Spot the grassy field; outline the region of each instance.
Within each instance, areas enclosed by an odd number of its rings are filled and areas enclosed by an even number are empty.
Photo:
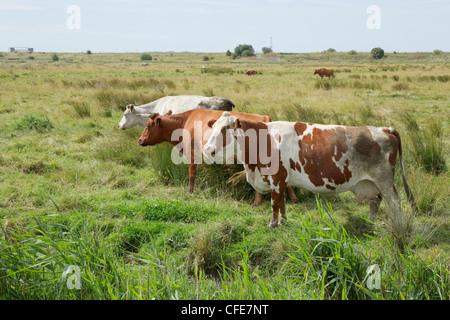
[[[279,60],[249,58],[233,60],[219,53],[152,53],[153,60],[142,66],[139,53],[110,54],[58,53],[59,61],[53,61],[52,52],[29,54],[0,53],[0,243],[0,299],[450,299],[450,189],[448,167],[450,135],[450,53],[389,53],[385,59],[373,61],[368,53],[277,54]],[[400,251],[391,235],[388,220],[389,209],[383,202],[374,226],[367,225],[368,202],[359,205],[351,192],[325,198],[297,189],[299,203],[287,202],[288,225],[273,229],[267,227],[271,216],[270,199],[267,194],[261,206],[251,207],[253,191],[243,179],[233,184],[226,181],[243,168],[238,166],[200,166],[194,194],[187,194],[187,168],[169,163],[170,148],[165,145],[143,148],[136,143],[143,129],[119,130],[117,126],[127,103],[143,104],[164,96],[180,94],[216,95],[231,98],[239,111],[271,115],[272,119],[350,125],[392,126],[401,133],[407,176],[421,212],[413,213],[406,198],[398,166],[395,183],[401,197],[407,244]],[[68,289],[68,265],[79,266],[81,289]],[[380,268],[381,288],[370,288],[367,267],[375,264]],[[334,67],[336,80],[321,79],[312,75],[317,67]],[[259,73],[250,77],[243,73],[250,67]]]

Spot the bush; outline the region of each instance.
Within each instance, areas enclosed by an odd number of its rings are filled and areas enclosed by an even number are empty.
[[[326,50],[326,52],[331,53],[333,53],[337,51],[333,48],[330,48]]]
[[[54,53],[51,58],[52,58],[53,61],[58,61],[59,59],[58,55],[55,53]]]
[[[439,55],[443,52],[441,50],[437,49],[433,51],[433,54],[435,55]]]
[[[227,50],[226,52],[226,56],[231,56],[232,54],[230,50]]]
[[[140,58],[141,60],[142,61],[150,61],[152,60],[152,56],[149,54],[143,54],[143,56],[142,54]]]
[[[355,55],[358,53],[354,50],[351,50],[347,53],[350,55]]]
[[[86,54],[87,53],[88,54],[92,54],[91,50],[87,50]]]
[[[203,61],[209,61],[210,60],[208,56],[204,56],[203,59]]]
[[[379,47],[376,47],[371,50],[372,57],[375,59],[381,59],[385,56],[384,54],[384,50]]]

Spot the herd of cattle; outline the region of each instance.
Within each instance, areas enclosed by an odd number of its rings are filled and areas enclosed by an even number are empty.
[[[370,202],[369,220],[374,221],[382,199],[386,200],[392,212],[391,219],[394,232],[401,232],[402,220],[399,196],[394,185],[394,171],[398,154],[405,191],[414,210],[417,210],[416,202],[407,182],[403,162],[400,134],[394,128],[365,126],[357,127],[318,124],[303,122],[272,121],[268,115],[251,114],[232,111],[235,106],[229,98],[181,95],[165,97],[141,106],[128,105],[119,124],[119,128],[124,130],[136,126],[145,128],[137,143],[142,146],[151,146],[165,142],[169,142],[179,150],[188,164],[189,176],[188,193],[193,192],[197,165],[200,163],[194,160],[200,150],[205,160],[224,159],[223,154],[237,158],[244,167],[247,180],[255,190],[254,205],[260,205],[262,193],[271,193],[272,216],[268,227],[276,227],[286,219],[285,200],[285,190],[289,191],[290,197],[295,202],[299,201],[291,187],[299,187],[316,193],[327,194],[336,194],[351,190],[360,202],[367,198]],[[175,130],[181,130],[182,134],[174,135]],[[201,134],[195,133],[200,128]],[[233,152],[226,152],[231,148]]]

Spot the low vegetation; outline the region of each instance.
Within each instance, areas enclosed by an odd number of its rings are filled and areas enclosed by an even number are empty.
[[[59,53],[55,64],[50,53],[35,52],[33,61],[7,52],[0,55],[0,114],[4,123],[0,128],[0,299],[367,299],[450,299],[449,146],[448,53],[392,54],[380,60],[372,58],[371,53],[325,52],[310,54],[279,54],[280,62],[256,60],[253,56],[233,60],[225,54],[208,53],[208,66],[203,60],[205,53],[154,53],[151,67],[141,67],[141,54]],[[252,207],[254,192],[246,181],[240,165],[199,165],[194,193],[186,194],[188,170],[186,165],[174,165],[170,160],[172,149],[169,144],[143,148],[136,143],[143,129],[118,130],[117,125],[127,104],[143,104],[167,95],[177,94],[217,95],[232,99],[238,111],[271,115],[273,120],[303,121],[330,124],[392,126],[400,132],[407,176],[420,212],[412,212],[403,189],[399,165],[396,171],[396,185],[401,198],[406,240],[400,248],[390,232],[389,209],[383,202],[374,224],[367,221],[369,203],[358,204],[351,192],[325,198],[296,188],[299,203],[287,202],[288,224],[275,229],[269,229],[270,197],[264,196],[260,207]],[[313,69],[323,66],[335,68],[336,79],[314,78]],[[77,284],[71,266],[79,267],[81,289],[68,289]],[[380,276],[380,287],[372,287],[375,274]],[[249,68],[259,73],[251,77],[244,75]]]

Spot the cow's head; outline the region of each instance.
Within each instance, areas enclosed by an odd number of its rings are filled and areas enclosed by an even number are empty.
[[[133,104],[128,104],[130,105],[127,105],[122,118],[118,125],[119,129],[125,130],[137,126],[142,126],[145,124],[145,120],[137,114]]]
[[[207,159],[211,159],[211,156],[214,156],[214,160],[219,161],[224,161],[225,158],[225,163],[232,163],[234,156],[234,152],[224,152],[229,148],[233,146],[235,142],[232,136],[232,134],[235,124],[236,118],[228,112],[226,110],[219,119],[215,120],[210,120],[207,125],[212,129],[211,134],[208,140],[203,147],[203,154]]]
[[[158,113],[152,113],[149,117],[148,121],[147,121],[143,132],[138,140],[138,144],[142,146],[148,146],[148,145],[152,146],[164,142],[164,126],[162,125],[164,117],[169,115],[173,112],[169,111],[166,115],[163,116]]]
[[[318,74],[318,70],[316,69],[315,68],[314,72],[313,76],[314,75]]]

